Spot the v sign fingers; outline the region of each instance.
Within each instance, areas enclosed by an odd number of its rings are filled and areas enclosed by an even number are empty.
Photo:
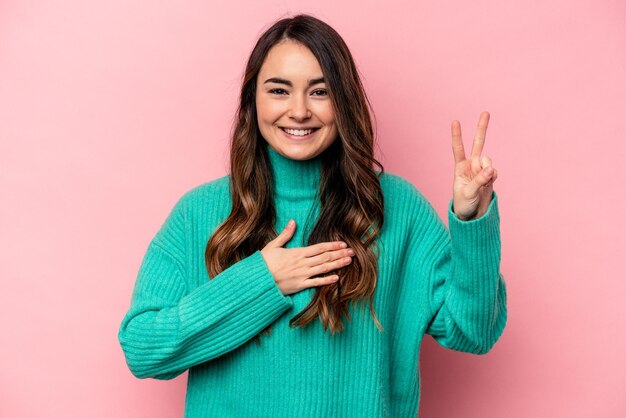
[[[466,157],[462,143],[460,123],[456,120],[452,122],[452,133],[453,149],[455,160],[455,172],[453,184],[453,211],[462,221],[482,216],[486,211],[491,200],[493,183],[497,177],[497,173],[489,157],[481,155],[484,146],[487,128],[490,117],[489,112],[482,112],[480,116],[477,129],[472,146],[471,154]]]
[[[481,113],[478,124],[472,148],[471,155],[472,158],[478,158],[481,154],[485,143],[486,133],[489,121],[490,115],[487,111]]]

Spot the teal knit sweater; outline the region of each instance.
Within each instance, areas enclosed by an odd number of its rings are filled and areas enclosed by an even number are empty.
[[[226,219],[231,209],[228,175],[196,187],[183,195],[151,241],[139,269],[129,309],[121,323],[118,337],[131,372],[138,378],[172,379],[189,369],[184,417],[269,417],[276,418],[341,417],[417,417],[420,393],[419,352],[424,333],[432,335],[443,347],[482,355],[490,350],[503,331],[507,317],[505,284],[499,270],[501,248],[496,193],[485,215],[472,221],[460,221],[448,206],[449,230],[444,226],[430,204],[410,182],[396,175],[385,173],[380,178],[385,200],[384,224],[379,237],[378,281],[373,306],[384,331],[377,329],[368,308],[350,306],[352,321],[344,320],[344,332],[334,335],[324,331],[318,320],[305,327],[289,328],[289,320],[309,303],[315,287],[285,297],[280,291],[259,250],[209,280],[204,259],[205,246],[213,231]],[[275,180],[276,231],[280,232],[292,217],[296,222],[296,232],[285,248],[307,246],[306,221],[310,211],[319,216],[319,202],[316,198],[321,166],[320,157],[307,161],[289,160],[268,147]],[[272,331],[257,344],[250,340],[271,323]]]

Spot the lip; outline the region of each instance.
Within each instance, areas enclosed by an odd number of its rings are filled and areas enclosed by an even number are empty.
[[[278,127],[281,129],[286,129],[301,130],[314,129],[318,129],[321,127],[317,126],[299,127],[280,126]]]
[[[321,129],[317,127],[301,128],[279,127],[279,129],[282,133],[282,134],[288,138],[296,140],[302,140],[310,138],[316,134],[316,133]],[[307,135],[301,136],[293,135],[288,133],[283,129],[298,129],[300,130],[313,129],[313,131]]]

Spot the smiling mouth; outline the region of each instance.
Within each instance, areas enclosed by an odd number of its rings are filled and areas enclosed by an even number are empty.
[[[284,132],[293,137],[306,137],[319,130],[320,128],[298,129],[281,128],[283,127],[279,128]]]

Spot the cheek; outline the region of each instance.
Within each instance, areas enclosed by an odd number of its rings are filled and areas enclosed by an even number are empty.
[[[333,105],[327,104],[329,105],[324,104],[324,105],[320,107],[317,113],[319,118],[327,125],[331,125],[334,124],[334,112],[332,106]]]
[[[280,107],[277,103],[268,102],[268,101],[259,100],[256,105],[257,107],[257,118],[261,121],[267,123],[273,123],[280,115],[282,111]]]
[[[256,109],[257,117],[259,121],[263,120],[265,113],[266,113],[265,106],[262,100],[258,100],[257,98],[256,103]]]

